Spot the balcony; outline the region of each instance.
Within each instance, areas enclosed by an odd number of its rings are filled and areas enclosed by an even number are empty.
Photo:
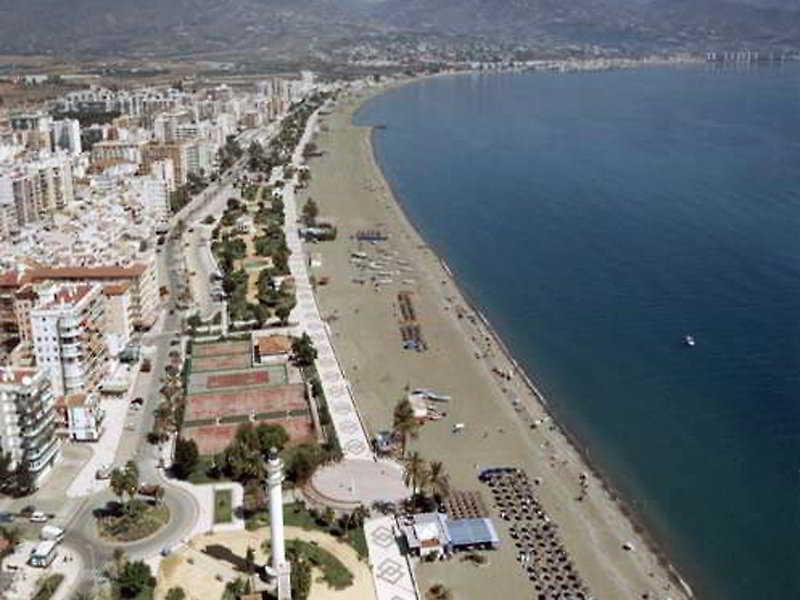
[[[52,438],[51,442],[40,456],[32,460],[30,457],[26,457],[29,462],[31,471],[35,473],[45,468],[59,450],[60,448],[60,443],[56,438]]]
[[[27,424],[23,425],[22,437],[30,439],[38,437],[55,419],[55,411],[52,411],[48,414],[44,414],[42,418],[39,419],[39,422],[34,425],[30,428],[28,428]]]
[[[28,440],[23,440],[21,446],[25,451],[26,457],[30,460],[38,460],[41,456],[47,452],[50,446],[55,439],[55,428],[51,427],[49,432],[43,432],[38,439],[34,441],[38,443],[32,443]]]
[[[61,353],[62,357],[67,358],[79,358],[82,356],[83,352],[81,347],[77,345],[71,345],[67,346],[62,346]]]
[[[69,329],[75,329],[79,328],[80,324],[80,318],[75,318],[66,317],[59,320],[58,326],[60,331],[63,331]]]

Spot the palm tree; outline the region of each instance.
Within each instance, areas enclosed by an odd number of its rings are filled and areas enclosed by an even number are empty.
[[[437,503],[440,503],[448,497],[450,493],[449,477],[441,461],[435,461],[431,463],[427,480],[427,486]]]
[[[110,481],[110,487],[112,491],[120,500],[121,504],[124,504],[124,498],[127,488],[126,474],[124,470],[117,468],[112,471]]]
[[[114,494],[119,497],[123,505],[123,511],[129,505],[129,501],[133,499],[138,490],[139,482],[139,473],[138,468],[135,462],[131,460],[122,469],[118,468],[113,470],[111,475],[110,486]],[[125,496],[129,498],[128,502],[123,501]]]
[[[408,399],[402,399],[396,406],[394,410],[393,421],[393,428],[396,434],[400,436],[401,440],[401,455],[405,456],[408,438],[410,437],[415,439],[418,435],[420,425],[415,416],[413,408]]]
[[[109,573],[110,579],[116,579],[122,572],[127,562],[127,554],[120,548],[115,548],[112,555],[112,560],[109,568],[111,572]]]
[[[370,512],[363,504],[359,504],[348,516],[347,527],[349,529],[359,528],[363,526],[365,520],[370,517]]]
[[[412,491],[412,500],[416,500],[419,492],[427,483],[429,476],[429,468],[425,460],[420,456],[418,452],[413,452],[404,460],[404,482]]]

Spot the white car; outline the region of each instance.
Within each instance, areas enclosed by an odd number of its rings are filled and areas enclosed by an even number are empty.
[[[35,512],[30,515],[29,521],[35,523],[43,523],[48,521],[48,517],[45,513],[38,511]]]

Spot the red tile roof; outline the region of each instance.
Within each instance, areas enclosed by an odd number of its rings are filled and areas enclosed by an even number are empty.
[[[142,263],[137,263],[126,267],[118,266],[69,267],[60,267],[38,268],[32,270],[30,274],[31,278],[39,280],[50,279],[103,279],[126,278],[134,278],[139,276],[144,273],[147,267]]]

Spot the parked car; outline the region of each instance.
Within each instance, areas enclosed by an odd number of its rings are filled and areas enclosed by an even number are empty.
[[[49,540],[57,542],[57,543],[63,541],[64,535],[64,530],[58,527],[50,525],[45,525],[40,532],[40,540]]]
[[[110,479],[113,469],[111,465],[102,465],[96,472],[96,480],[103,480]]]
[[[162,493],[162,489],[160,485],[143,483],[139,486],[138,493],[141,495],[156,498]]]
[[[29,521],[35,523],[44,523],[48,521],[48,516],[44,513],[40,511],[35,511],[29,516]]]
[[[150,372],[152,368],[152,364],[150,360],[151,359],[144,359],[142,362],[140,371],[145,373]]]
[[[136,397],[130,403],[132,407],[139,407],[143,406],[144,402],[144,398],[142,397]]]
[[[0,523],[8,523],[13,522],[15,517],[12,513],[6,512],[0,512]]]

